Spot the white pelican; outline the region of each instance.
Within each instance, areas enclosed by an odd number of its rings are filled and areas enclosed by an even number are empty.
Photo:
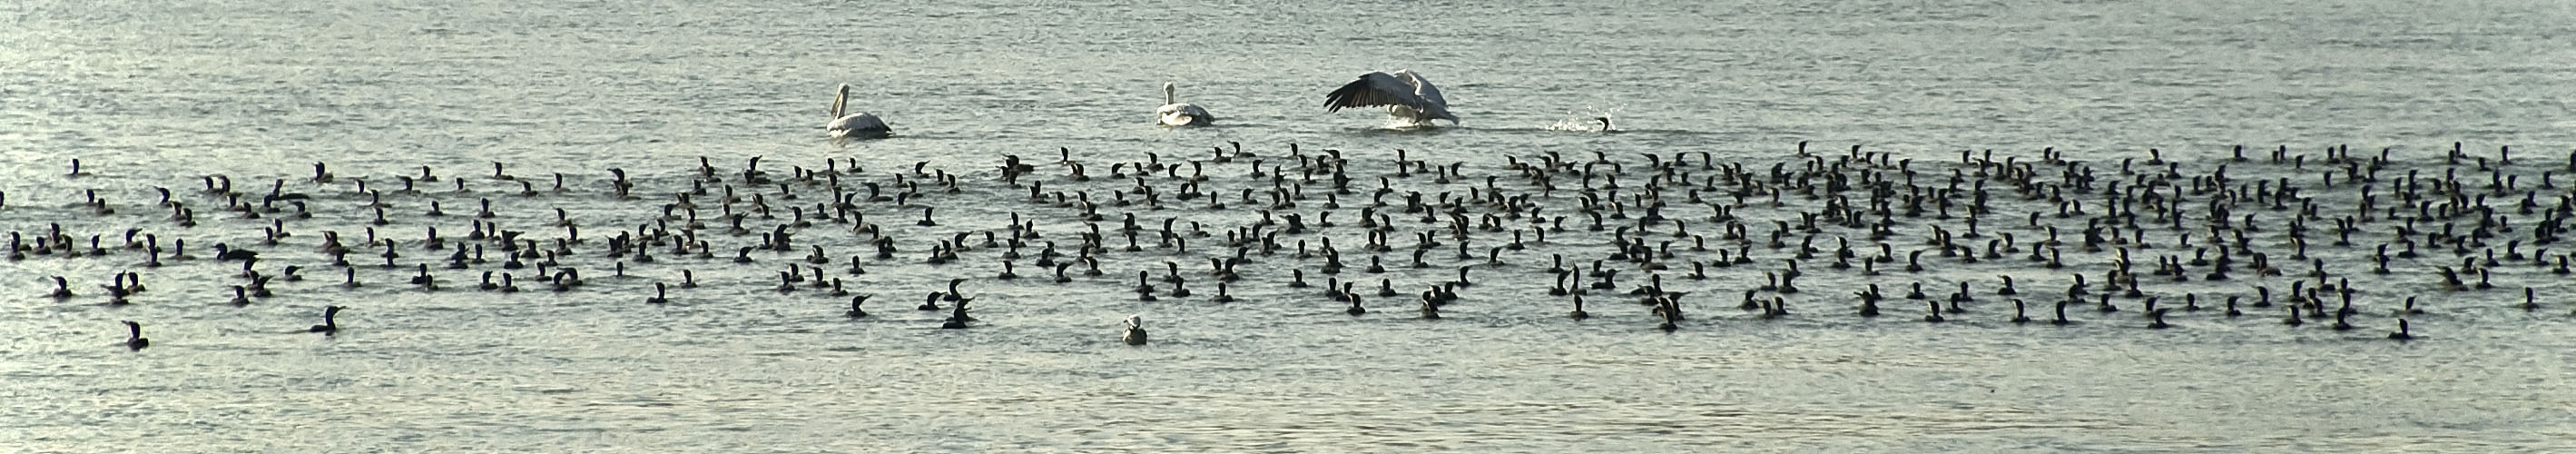
[[[840,84],[831,111],[833,120],[827,124],[827,133],[836,142],[852,139],[874,139],[888,137],[892,131],[876,116],[869,113],[850,113],[844,116],[847,97],[851,87],[847,84]]]
[[[1176,100],[1174,84],[1166,82],[1163,86],[1165,104],[1157,108],[1157,115],[1161,124],[1168,126],[1197,126],[1210,124],[1217,119],[1200,107],[1193,104],[1181,103]]]
[[[1125,320],[1126,327],[1122,335],[1122,340],[1129,345],[1145,345],[1148,341],[1148,335],[1145,329],[1141,328],[1141,316],[1131,316]]]
[[[1398,70],[1391,73],[1383,72],[1368,73],[1326,95],[1326,107],[1334,112],[1347,107],[1386,106],[1395,126],[1403,127],[1429,126],[1435,119],[1446,119],[1456,124],[1459,119],[1448,111],[1445,99],[1435,85],[1410,70]]]

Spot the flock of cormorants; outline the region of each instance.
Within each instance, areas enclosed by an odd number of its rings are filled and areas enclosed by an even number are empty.
[[[2197,313],[2212,324],[2266,312],[2293,329],[2312,322],[2347,331],[2382,313],[2389,339],[2414,339],[2409,322],[2436,302],[2449,311],[2504,310],[2520,285],[2519,311],[2544,310],[2528,281],[2569,274],[2569,253],[2551,251],[2576,210],[2576,192],[2556,185],[2557,172],[2576,172],[2576,154],[2563,164],[2453,147],[2440,158],[2403,162],[2338,146],[2308,155],[2284,147],[2185,162],[2157,151],[2090,158],[2046,148],[2033,157],[1959,150],[1955,159],[1916,160],[1862,148],[1815,151],[1802,142],[1770,161],[1722,160],[1707,152],[1570,156],[1550,151],[1508,156],[1496,168],[1432,161],[1404,149],[1361,155],[1286,144],[1265,155],[1231,142],[1188,160],[1144,152],[1140,159],[1106,160],[1060,148],[1052,163],[1000,155],[998,165],[965,172],[840,157],[783,169],[754,157],[739,168],[720,168],[707,158],[663,181],[632,180],[625,169],[519,176],[497,161],[485,175],[408,174],[348,178],[314,162],[311,175],[205,176],[173,188],[87,188],[63,208],[30,208],[0,192],[0,223],[33,227],[9,232],[6,261],[89,260],[124,268],[102,280],[52,275],[38,297],[111,306],[207,301],[242,306],[284,293],[363,287],[362,267],[408,274],[404,284],[421,292],[519,292],[524,282],[558,293],[594,285],[583,276],[615,275],[603,292],[635,292],[637,304],[680,304],[699,286],[759,286],[848,301],[847,318],[871,317],[862,303],[893,288],[847,289],[841,280],[876,267],[941,267],[960,262],[999,263],[1000,273],[930,283],[918,311],[946,311],[942,328],[976,327],[967,285],[1128,286],[1137,300],[1177,304],[1269,304],[1370,316],[1371,303],[1409,306],[1415,317],[1437,320],[1448,305],[1563,305],[1569,318],[1682,329],[1709,307],[1733,306],[1749,319],[1882,316],[1882,304],[1917,305],[1924,323],[1986,316],[2014,323],[2176,327],[2169,319]],[[230,294],[153,296],[143,272],[162,267],[223,267]],[[933,214],[945,203],[1012,212],[1005,228],[946,229]],[[1552,284],[1540,295],[1466,295],[1477,273]],[[727,267],[777,270],[774,282],[699,282],[697,271]],[[260,231],[257,245],[213,244],[211,257],[194,256],[187,239]],[[2372,275],[2438,276],[2436,289],[2369,284]],[[1400,268],[1435,268],[1440,279],[1403,285],[1377,275]],[[573,219],[563,205],[615,205],[617,219]],[[1852,286],[1809,295],[1800,285],[1813,272]],[[1178,221],[1182,211],[1232,214],[1233,226]],[[1148,342],[1141,317],[1127,317],[1121,339],[1132,346]],[[1240,302],[1230,288],[1276,288],[1280,297]],[[309,332],[340,333],[335,304]],[[139,322],[124,321],[132,350],[149,346]],[[338,283],[310,283],[306,272],[335,268]],[[392,225],[426,227],[424,235],[396,239]],[[552,217],[498,214],[551,205]],[[73,159],[70,185],[93,175]],[[137,193],[153,199],[136,204],[103,196]],[[1213,293],[1193,293],[1191,279],[1213,281]],[[1699,291],[1671,290],[1666,282],[1687,280]],[[477,201],[452,213],[441,201]],[[1752,280],[1711,279],[1730,270]],[[2369,259],[2335,264],[2325,255]]]

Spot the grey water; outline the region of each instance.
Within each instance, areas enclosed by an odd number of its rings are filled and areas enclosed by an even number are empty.
[[[2312,254],[2356,287],[2354,331],[2282,326],[2280,308],[2172,313],[2176,329],[2150,330],[2132,298],[2107,315],[2078,305],[2073,326],[2011,325],[1996,275],[2015,275],[2037,318],[2077,273],[2098,279],[2114,267],[2108,255],[2070,250],[2063,270],[2011,258],[1865,276],[1810,259],[1790,317],[1766,320],[1734,306],[1793,252],[1760,245],[1775,221],[1821,203],[1790,195],[1791,209],[1741,207],[1758,263],[1685,274],[1738,243],[1716,239],[1651,271],[1614,261],[1620,294],[1658,274],[1691,317],[1669,334],[1632,298],[1594,291],[1588,321],[1567,320],[1565,299],[1547,296],[1551,253],[1585,265],[1611,248],[1578,216],[1548,242],[1483,258],[1509,237],[1478,232],[1467,260],[1442,246],[1410,268],[1411,233],[1443,229],[1396,212],[1390,253],[1365,253],[1357,214],[1384,176],[1397,190],[1463,196],[1494,175],[1515,194],[1537,192],[1507,166],[1547,155],[1619,161],[1642,187],[1648,157],[1705,154],[1755,173],[1852,148],[1909,159],[1937,186],[1969,149],[2033,163],[2050,147],[2107,175],[2155,148],[2188,173],[2298,179],[2337,217],[2357,203],[2351,186],[2315,187],[2329,146],[2392,160],[2384,179],[2415,169],[2483,184],[2487,173],[2445,158],[2454,145],[2489,160],[2511,146],[2522,188],[2563,169],[2576,142],[2576,4],[2552,1],[1574,2],[585,2],[33,1],[0,2],[0,230],[105,237],[111,256],[0,261],[0,452],[530,452],[1306,451],[1637,452],[2549,452],[2576,449],[2575,288],[2543,266],[2499,266],[2496,290],[2444,291],[2434,269],[2457,262],[2447,249],[2367,274],[2387,221]],[[846,319],[847,298],[771,290],[806,251],[755,252],[753,265],[726,260],[759,235],[727,235],[705,195],[714,259],[668,253],[615,276],[599,242],[648,222],[697,179],[700,156],[731,182],[755,155],[772,175],[858,163],[847,182],[921,182],[920,202],[864,204],[901,252],[844,272],[874,237],[827,220],[794,237],[833,252],[824,270],[869,300],[870,319]],[[1207,161],[1230,141],[1278,166],[1337,149],[1358,181],[1328,210],[1320,177],[1289,212],[1336,212],[1339,226],[1281,240],[1334,240],[1355,267],[1381,256],[1389,272],[1320,274],[1317,260],[1255,253],[1221,304],[1206,259],[1231,255],[1224,234],[1263,218],[1253,202],[1210,211],[1202,199],[1151,210],[1109,163]],[[1100,274],[1060,284],[1025,257],[1005,282],[998,248],[976,247],[949,265],[921,261],[952,232],[1005,232],[1015,212],[1068,252],[1087,229],[1074,209],[1033,202],[996,171],[1005,154],[1027,158],[1047,191],[1087,192],[1113,231],[1127,212],[1151,230],[1167,217],[1214,232],[1178,249],[1108,233]],[[433,226],[457,245],[485,198],[501,227],[552,243],[556,207],[582,226],[581,287],[554,293],[525,269],[515,295],[473,290],[480,270],[447,270],[422,241]],[[1375,111],[1324,112],[1322,94],[1368,70],[1415,69],[1445,90],[1459,126],[1390,131]],[[2281,213],[2254,209],[2273,230],[2257,241],[2289,274],[2145,284],[2165,304],[2287,290],[2308,268],[2279,236]],[[1853,292],[1873,282],[1898,295],[1913,281],[1938,295],[1969,281],[1980,298],[1946,324],[1921,323],[1912,301],[1891,298],[1882,318],[1853,317]],[[284,213],[247,220],[201,186],[213,174],[255,199],[272,184],[309,196],[314,218],[283,220],[294,236],[263,246],[262,231]],[[227,304],[241,265],[213,259],[216,242],[261,250],[263,273],[301,264],[305,278],[240,308]],[[820,131],[836,84],[854,84],[853,108],[885,117],[896,137],[835,146]],[[1408,295],[1464,267],[1473,281],[1436,321],[1415,319],[1409,297],[1373,298],[1379,278]],[[955,276],[976,299],[974,328],[939,330],[940,313],[910,309]],[[1222,119],[1214,128],[1170,129],[1151,122],[1163,81]],[[1289,269],[1358,283],[1373,313],[1353,318],[1315,288],[1288,288]],[[326,229],[358,246],[368,233],[397,241],[396,269],[366,246],[350,254],[356,289],[317,247]],[[187,242],[194,259],[149,268],[118,236],[128,228]],[[1272,185],[1241,158],[1203,165],[1222,201]],[[1140,302],[1131,291],[1138,270],[1161,277],[1168,260],[1199,295]],[[2055,209],[1997,185],[2003,209],[1985,228],[2040,239],[2020,214]],[[1463,163],[1464,182],[1394,176],[1396,150],[1437,165]],[[829,189],[795,185],[737,190],[810,209]],[[118,271],[138,271],[150,289],[111,307],[103,288]],[[2386,340],[2406,296],[2421,297],[2412,343]],[[1723,230],[1698,203],[1668,212],[1709,236]],[[197,227],[176,226],[153,186],[196,208]],[[1130,347],[1117,339],[1124,317],[1141,314],[1154,342]],[[332,336],[304,332],[326,305],[348,306]],[[1079,183],[1053,162],[1062,147],[1102,178]],[[1919,251],[1931,220],[1915,220],[1887,244]],[[704,286],[641,302],[686,269]],[[359,179],[384,193],[388,224],[376,227]],[[128,351],[119,319],[141,322],[152,346]],[[425,292],[403,281],[427,263],[445,288]],[[638,182],[631,201],[611,197],[611,167]],[[915,164],[959,178],[955,194],[911,172]],[[1866,245],[1866,231],[1834,227],[1818,239]],[[1555,216],[1575,213],[1572,189],[1543,199]],[[2140,257],[2184,254],[2157,232]],[[2266,162],[2276,146],[2311,160],[2304,168]],[[921,205],[938,206],[939,227],[912,226]],[[68,277],[75,297],[51,299],[51,275]],[[443,179],[398,192],[425,165]],[[487,177],[494,161],[533,186]],[[90,190],[119,212],[103,216],[84,202]],[[337,182],[311,182],[313,163],[327,163]],[[1596,116],[1615,119],[1616,133],[1584,130]],[[2080,216],[2044,221],[2072,233]],[[2542,308],[2518,310],[2526,286]],[[1180,180],[1144,180],[1168,195]],[[787,219],[747,219],[755,232]]]

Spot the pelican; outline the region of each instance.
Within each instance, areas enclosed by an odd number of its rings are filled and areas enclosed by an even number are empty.
[[[846,102],[851,87],[847,84],[840,84],[831,111],[833,120],[827,124],[827,133],[836,142],[853,139],[874,139],[888,137],[892,131],[876,116],[869,113],[845,113]]]
[[[1180,127],[1185,126],[1200,126],[1210,124],[1217,119],[1195,104],[1181,103],[1177,101],[1175,93],[1175,85],[1167,82],[1163,86],[1165,104],[1157,108],[1157,115],[1161,124],[1168,126]]]
[[[1148,341],[1148,334],[1146,330],[1141,327],[1141,316],[1130,316],[1125,321],[1126,327],[1122,334],[1122,340],[1129,345],[1145,345]]]
[[[1326,95],[1326,106],[1332,113],[1347,107],[1386,106],[1395,126],[1403,127],[1429,126],[1435,119],[1444,119],[1456,124],[1459,119],[1448,111],[1445,99],[1435,85],[1410,70],[1399,70],[1392,72],[1370,72]]]

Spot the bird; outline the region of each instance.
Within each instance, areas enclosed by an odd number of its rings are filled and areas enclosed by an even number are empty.
[[[892,131],[879,117],[870,113],[845,113],[846,103],[851,86],[847,84],[840,84],[831,111],[832,120],[827,124],[827,134],[836,142],[857,139],[875,139],[889,137]]]
[[[951,306],[952,313],[951,316],[944,320],[941,329],[963,329],[969,327],[968,322],[976,320],[967,314],[967,303],[971,302],[974,298],[964,298],[955,305]]]
[[[259,254],[255,251],[240,249],[234,249],[223,243],[217,243],[214,248],[219,252],[216,256],[217,260],[222,261],[234,261],[255,260]]]
[[[1448,110],[1445,99],[1439,89],[1420,75],[1409,70],[1397,70],[1393,72],[1371,72],[1360,76],[1355,80],[1327,94],[1325,104],[1329,112],[1336,112],[1343,108],[1385,106],[1394,121],[1393,126],[1400,127],[1430,126],[1434,120],[1449,120],[1454,126],[1459,119]]]
[[[141,336],[141,329],[138,323],[131,321],[119,321],[129,329],[129,338],[125,341],[124,345],[131,350],[139,350],[149,346],[149,340]]]
[[[68,288],[66,279],[60,276],[52,276],[51,278],[56,284],[56,289],[49,293],[52,298],[59,299],[63,299],[68,298],[74,295]]]
[[[331,334],[335,333],[338,329],[335,319],[336,313],[344,309],[344,307],[334,305],[327,306],[324,315],[325,319],[325,323],[321,325],[315,325],[309,328],[308,332]]]
[[[1122,333],[1122,341],[1129,345],[1144,345],[1149,341],[1148,333],[1145,329],[1141,327],[1141,315],[1132,315],[1125,320],[1126,327]]]
[[[1217,119],[1201,107],[1191,104],[1178,102],[1175,93],[1175,84],[1168,83],[1163,84],[1164,104],[1157,109],[1157,116],[1161,124],[1174,127],[1201,126],[1211,124]]]

